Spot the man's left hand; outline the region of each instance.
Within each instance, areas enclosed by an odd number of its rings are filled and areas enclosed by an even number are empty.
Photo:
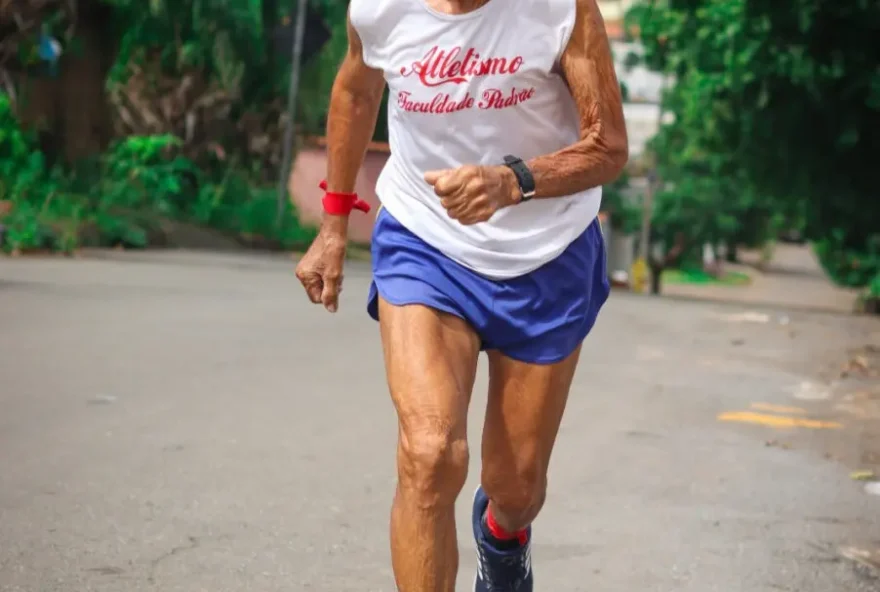
[[[449,216],[464,225],[471,225],[489,220],[500,209],[518,203],[521,199],[521,192],[514,173],[507,166],[466,166],[455,169],[434,171],[427,172],[424,177],[425,181],[433,186]]]

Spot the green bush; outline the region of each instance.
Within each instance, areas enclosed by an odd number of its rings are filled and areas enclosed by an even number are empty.
[[[127,138],[117,143],[91,167],[85,162],[78,171],[46,170],[42,153],[35,146],[31,137],[18,126],[7,98],[0,95],[0,171],[3,181],[0,185],[0,200],[10,202],[9,213],[4,219],[3,250],[10,251],[45,249],[69,252],[81,245],[86,236],[99,245],[147,246],[151,220],[158,215],[173,216],[179,213],[182,202],[184,174],[195,174],[186,161],[164,156],[178,143],[171,137]]]
[[[880,272],[871,281],[868,287],[868,291],[869,297],[874,298],[880,298]]]
[[[82,245],[105,246],[148,247],[152,238],[160,235],[163,220],[174,220],[210,226],[250,244],[280,248],[297,248],[309,243],[315,237],[315,229],[300,226],[291,204],[285,203],[279,220],[275,188],[255,186],[252,177],[240,169],[228,166],[219,179],[213,180],[180,154],[181,142],[173,136],[132,136],[118,141],[99,157],[65,172],[59,169],[47,170],[43,156],[30,136],[18,126],[7,97],[0,95],[0,201],[9,202],[9,212],[2,220],[2,249],[9,252],[43,249],[69,252]]]
[[[10,100],[0,93],[0,201],[9,203],[9,212],[1,221],[4,246],[9,250],[17,250],[50,247],[48,233],[43,220],[45,211],[54,197],[51,185],[47,183],[46,167],[44,157],[36,148],[33,136],[24,132],[15,118]]]
[[[814,244],[814,250],[822,266],[834,282],[840,285],[850,287],[863,287],[870,283],[872,291],[880,271],[880,233],[871,236],[862,248],[856,248],[846,243],[846,238],[842,230],[836,230]]]
[[[208,183],[201,187],[191,212],[192,219],[200,223],[222,231],[236,234],[248,243],[287,249],[303,248],[316,237],[317,229],[301,225],[291,204],[287,200],[283,205],[281,220],[277,220],[278,210],[277,195],[275,187],[254,187],[244,173],[230,168],[217,183]]]

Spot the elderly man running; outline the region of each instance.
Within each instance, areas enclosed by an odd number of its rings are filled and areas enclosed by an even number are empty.
[[[465,482],[469,459],[466,420],[480,350],[489,356],[490,385],[483,433],[481,486],[474,496],[472,526],[480,561],[474,591],[532,591],[531,525],[545,501],[548,466],[581,347],[609,293],[598,215],[602,185],[615,180],[626,163],[628,151],[620,91],[603,22],[595,0],[351,0],[349,14],[349,48],[333,86],[328,123],[328,168],[323,220],[319,234],[296,270],[310,300],[336,312],[341,283],[349,214],[364,205],[354,193],[356,177],[374,129],[385,84],[390,90],[388,113],[391,156],[375,188],[382,202],[371,239],[373,278],[367,309],[379,321],[389,389],[399,417],[398,482],[391,518],[392,559],[397,586],[401,592],[453,592],[458,564],[454,504]]]

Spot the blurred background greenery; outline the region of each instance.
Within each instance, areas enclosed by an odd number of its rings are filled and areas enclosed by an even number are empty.
[[[300,223],[288,200],[280,224],[276,219],[275,185],[279,174],[296,0],[23,0],[0,3],[0,219],[4,251],[46,249],[70,252],[83,245],[142,247],[164,244],[170,223],[206,228],[244,244],[287,249],[305,247],[316,231]],[[657,122],[623,178],[605,191],[605,207],[615,231],[637,236],[644,212],[650,213],[651,237],[666,264],[685,269],[696,267],[707,244],[733,262],[740,248],[769,248],[779,239],[809,240],[828,275],[838,284],[861,287],[880,296],[880,208],[874,163],[880,147],[880,4],[869,0],[772,2],[768,0],[604,1],[610,36],[626,55],[616,55],[627,101],[645,100],[624,74],[639,68],[667,81],[656,97]],[[345,0],[311,0],[295,128],[298,138],[323,134],[331,84],[345,47]],[[384,108],[375,140],[386,140]],[[654,196],[646,210],[643,199],[648,191]]]

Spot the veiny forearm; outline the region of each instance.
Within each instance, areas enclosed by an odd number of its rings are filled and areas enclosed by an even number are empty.
[[[327,147],[328,153],[327,174],[328,190],[336,192],[353,193],[358,172],[363,162],[366,150],[375,130],[381,96],[377,99],[369,94],[354,92],[337,83],[333,89],[330,101],[327,128]]]
[[[614,181],[625,167],[628,157],[628,143],[619,83],[616,75],[603,19],[595,0],[577,0],[577,18],[570,41],[560,60],[561,74],[567,83],[578,110],[580,121],[580,141],[554,153],[535,158],[528,163],[535,177],[537,198],[549,198],[566,196]]]
[[[334,84],[330,100],[327,128],[327,182],[329,191],[343,193],[354,193],[358,173],[363,163],[367,147],[374,133],[381,99],[381,92],[364,91],[347,87],[345,78],[341,75]],[[324,214],[324,224],[343,231],[347,228],[348,216],[332,216]]]
[[[535,158],[527,163],[534,175],[536,186],[536,198],[563,197],[612,182],[618,177],[626,164],[628,148],[625,141],[612,141],[603,133],[599,123],[584,139],[557,152]]]

